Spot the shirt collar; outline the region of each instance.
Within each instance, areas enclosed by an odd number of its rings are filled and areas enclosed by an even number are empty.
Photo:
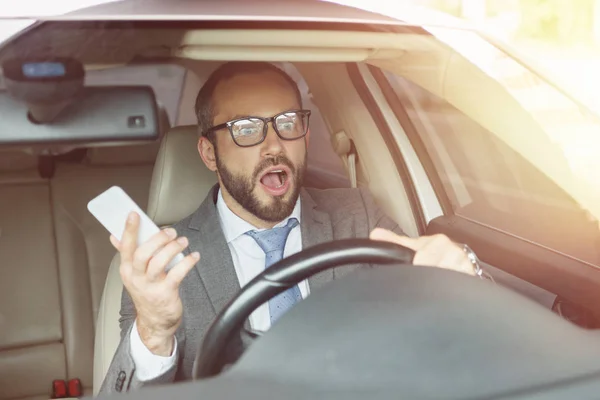
[[[230,243],[242,235],[251,230],[255,230],[260,231],[264,230],[256,227],[241,218],[231,211],[223,199],[221,190],[219,188],[218,192],[218,196],[216,205],[222,229],[227,243]],[[291,214],[282,221],[275,225],[275,227],[285,226],[290,218],[295,218],[301,223],[301,201],[299,196]]]

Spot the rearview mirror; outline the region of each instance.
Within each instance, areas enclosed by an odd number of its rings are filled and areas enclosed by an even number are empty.
[[[38,122],[31,114],[30,105],[23,101],[12,96],[6,91],[0,91],[0,144],[79,143],[86,143],[128,140],[132,141],[157,139],[160,133],[156,100],[152,88],[145,86],[103,86],[81,88],[49,123]]]

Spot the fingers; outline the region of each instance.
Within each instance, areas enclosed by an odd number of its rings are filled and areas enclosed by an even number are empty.
[[[127,263],[132,263],[137,246],[137,240],[139,225],[139,215],[134,212],[129,214],[126,222],[124,231],[121,240],[119,249],[122,262]]]
[[[200,254],[197,252],[193,252],[187,256],[180,262],[171,269],[167,274],[165,280],[174,287],[178,287],[185,277],[190,270],[196,265],[200,258]]]
[[[110,239],[111,243],[121,254],[121,271],[122,277],[144,276],[144,280],[148,282],[156,281],[160,277],[165,276],[165,272],[166,267],[176,255],[184,250],[189,244],[188,239],[184,237],[177,238],[177,232],[171,228],[164,229],[139,246],[137,246],[137,241],[140,219],[137,213],[132,212],[128,217],[122,239],[120,241],[111,235]],[[189,270],[197,263],[199,256],[188,256],[184,261],[188,260],[178,269],[183,270],[174,274],[175,278],[171,279],[177,281],[179,276],[182,280]]]
[[[370,239],[388,242],[398,244],[416,251],[422,246],[418,239],[414,239],[406,236],[402,236],[388,230],[380,228],[375,228],[370,235]]]
[[[423,246],[416,252],[415,257],[413,261],[415,265],[433,266],[474,275],[474,269],[462,247],[452,241],[445,235],[438,234],[432,236],[424,237],[417,239],[423,242]]]
[[[453,270],[469,274],[474,275],[473,267],[461,246],[451,241],[447,236],[439,234],[414,238],[398,235],[388,230],[377,228],[370,233],[370,239],[384,241],[394,243],[411,249],[415,251],[415,255],[413,261],[415,265],[440,267],[441,268]]]
[[[168,228],[156,234],[138,247],[134,255],[134,259],[133,268],[136,273],[146,273],[149,263],[154,256],[175,239],[177,235],[175,230],[171,228]]]
[[[189,243],[187,237],[179,237],[178,239],[170,242],[156,253],[150,260],[146,273],[149,279],[156,279],[164,274],[166,267],[176,255],[185,249]]]

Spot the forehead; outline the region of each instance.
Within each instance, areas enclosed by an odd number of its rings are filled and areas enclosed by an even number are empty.
[[[240,74],[220,82],[216,87],[213,94],[212,103],[216,123],[238,116],[248,115],[265,116],[270,116],[282,111],[300,107],[296,97],[296,92],[289,82],[275,72],[265,71],[267,72]]]

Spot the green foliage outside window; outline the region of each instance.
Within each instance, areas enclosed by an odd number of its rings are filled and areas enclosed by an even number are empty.
[[[600,24],[600,11],[597,13],[599,17],[595,20],[595,7],[600,7],[600,0],[480,0],[485,2],[486,17],[495,17],[505,13],[515,13],[520,16],[519,27],[517,33],[519,38],[540,40],[563,44],[590,42],[593,38],[594,24]],[[415,0],[416,3],[459,17],[465,15],[463,7],[471,0]]]
[[[528,38],[539,39],[567,44],[577,42],[584,42],[589,41],[593,38],[594,18],[594,8],[596,0],[519,0],[521,20],[519,31],[519,36]]]

